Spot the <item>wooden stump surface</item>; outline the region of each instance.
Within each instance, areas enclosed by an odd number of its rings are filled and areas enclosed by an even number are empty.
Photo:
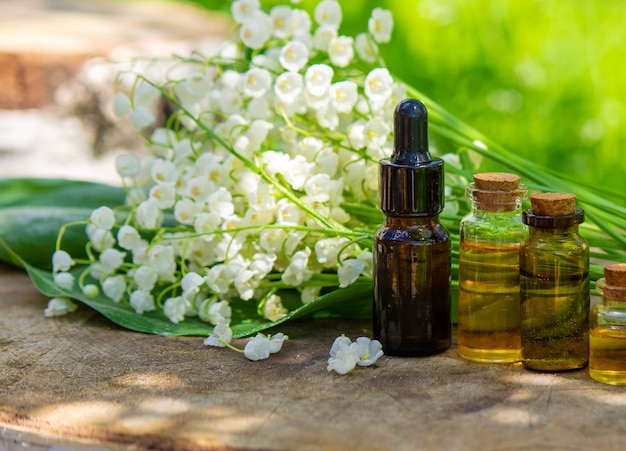
[[[64,82],[72,78],[87,59],[97,57],[127,58],[131,56],[154,56],[165,50],[169,53],[187,53],[193,49],[202,49],[205,41],[222,40],[228,29],[227,19],[196,7],[189,2],[167,2],[159,0],[92,0],[88,1],[48,0],[0,0],[0,109],[23,109],[44,107],[54,102],[56,89]]]
[[[441,355],[425,358],[382,357],[375,367],[357,368],[348,376],[340,376],[326,372],[327,354],[334,338],[343,333],[350,337],[371,336],[370,322],[341,320],[302,320],[280,328],[291,337],[281,352],[264,361],[250,362],[234,351],[205,347],[201,338],[166,338],[125,331],[83,306],[69,316],[47,319],[42,314],[48,300],[36,291],[23,271],[0,265],[0,449],[18,449],[26,443],[33,449],[138,449],[174,450],[217,449],[352,449],[375,450],[454,449],[509,450],[566,449],[623,449],[626,445],[626,388],[593,383],[585,370],[560,374],[532,373],[517,365],[473,364],[458,358],[455,346]]]

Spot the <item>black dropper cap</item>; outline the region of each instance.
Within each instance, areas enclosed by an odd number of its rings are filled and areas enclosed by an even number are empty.
[[[389,159],[384,159],[379,162],[380,168],[380,207],[384,213],[394,215],[425,216],[438,214],[443,210],[444,196],[444,181],[443,160],[436,158],[431,158],[428,148],[427,117],[427,110],[423,103],[415,99],[405,99],[396,106],[394,117],[394,151]]]

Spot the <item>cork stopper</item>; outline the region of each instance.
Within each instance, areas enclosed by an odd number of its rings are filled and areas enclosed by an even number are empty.
[[[530,196],[533,214],[541,216],[563,216],[575,214],[576,197],[574,194],[558,193],[538,193]]]
[[[614,264],[604,267],[604,274],[606,281],[607,285],[619,287],[626,287],[626,264],[623,263],[619,264]]]
[[[526,188],[520,185],[520,177],[514,174],[499,172],[489,172],[485,173],[473,174],[474,183],[469,186],[466,192],[467,197],[474,200],[479,210],[495,212],[512,211],[521,206],[521,202],[526,193]]]
[[[511,191],[519,188],[520,178],[518,175],[500,172],[490,172],[488,173],[480,173],[473,176],[475,187],[480,190],[501,191]]]
[[[597,280],[596,287],[602,295],[604,299],[615,301],[626,302],[626,264],[614,264],[604,267],[604,278]]]

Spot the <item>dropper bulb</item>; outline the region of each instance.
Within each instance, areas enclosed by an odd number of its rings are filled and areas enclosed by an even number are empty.
[[[418,100],[410,98],[399,102],[395,109],[394,118],[394,141],[395,139],[394,151],[390,158],[393,163],[413,166],[421,163],[428,162],[432,160],[428,150],[428,136],[427,131],[428,115],[427,110],[424,104]]]

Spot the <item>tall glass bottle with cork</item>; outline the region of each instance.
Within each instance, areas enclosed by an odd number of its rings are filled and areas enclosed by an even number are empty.
[[[471,361],[497,363],[516,362],[521,359],[519,262],[519,248],[526,235],[526,227],[522,221],[522,205],[527,189],[521,185],[519,176],[507,173],[482,173],[474,175],[474,181],[466,188],[466,195],[471,201],[471,212],[461,220],[460,231],[458,322],[458,352],[461,357]]]
[[[542,371],[562,371],[582,368],[587,365],[589,348],[588,324],[590,304],[589,279],[589,248],[586,240],[579,234],[578,225],[584,221],[584,211],[575,206],[576,198],[574,194],[554,193],[545,193],[531,195],[531,209],[523,212],[523,222],[529,226],[529,235],[520,248],[520,273],[522,361],[525,368]]]
[[[443,351],[449,347],[451,340],[450,306],[451,246],[448,232],[439,221],[438,215],[443,209],[444,193],[443,160],[430,157],[427,135],[427,110],[422,103],[414,99],[406,99],[397,105],[394,117],[394,151],[390,158],[380,161],[380,205],[385,217],[385,222],[375,235],[373,244],[374,284],[373,328],[375,338],[381,341],[385,354],[411,356],[425,356]]]
[[[604,383],[614,385],[626,385],[626,263],[610,265],[604,268],[604,278],[597,281],[596,287],[602,296],[602,301],[593,307],[590,318],[590,340],[589,373],[592,379]]]

